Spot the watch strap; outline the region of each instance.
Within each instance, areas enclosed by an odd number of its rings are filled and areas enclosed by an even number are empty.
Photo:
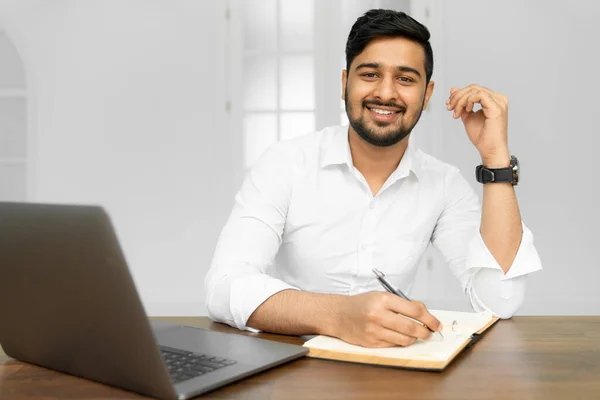
[[[484,167],[483,165],[476,166],[476,177],[477,181],[484,184],[492,182],[504,182],[513,183],[513,168],[509,167],[505,168],[492,169]]]

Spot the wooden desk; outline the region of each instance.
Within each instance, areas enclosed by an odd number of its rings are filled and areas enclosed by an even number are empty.
[[[304,358],[254,376],[207,394],[202,398],[283,399],[393,399],[600,399],[600,317],[516,317],[498,323],[476,344],[457,358],[445,371],[440,373],[415,371]],[[0,353],[0,399],[126,399],[143,397],[128,392],[19,362]],[[251,335],[201,318],[160,318],[170,321],[222,331]],[[258,333],[258,337],[300,344],[304,341],[299,338]]]

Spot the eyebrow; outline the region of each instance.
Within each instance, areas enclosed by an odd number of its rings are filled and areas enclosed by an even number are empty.
[[[408,66],[401,65],[396,67],[396,69],[401,72],[412,73],[416,75],[420,78],[421,78],[421,73],[417,70],[413,68]],[[360,69],[365,68],[369,68],[378,69],[382,66],[378,63],[363,63],[358,65],[355,69],[356,72]]]

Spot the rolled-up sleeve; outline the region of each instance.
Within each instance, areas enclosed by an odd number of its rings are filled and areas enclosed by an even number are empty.
[[[210,267],[205,279],[206,305],[209,317],[216,321],[226,323],[239,329],[255,330],[245,325],[251,315],[265,300],[280,291],[296,288],[267,274],[267,270],[273,263],[279,248],[294,179],[294,150],[284,142],[278,142],[263,154],[248,173],[236,198],[232,212],[220,235]]]
[[[434,230],[432,241],[434,246],[440,250],[453,273],[459,280],[466,296],[475,311],[489,310],[501,318],[509,318],[514,315],[523,302],[526,286],[526,277],[531,273],[542,269],[542,264],[533,242],[533,236],[530,230],[522,223],[522,239],[516,256],[506,275],[486,246],[480,234],[480,226],[481,212],[478,198],[473,189],[456,168],[445,177],[445,195],[444,208]]]

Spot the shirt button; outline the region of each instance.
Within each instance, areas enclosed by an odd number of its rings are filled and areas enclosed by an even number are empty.
[[[368,249],[368,245],[364,244],[363,243],[360,247],[361,252],[362,251],[366,251]]]
[[[373,210],[375,207],[375,203],[372,201],[369,205],[369,209]]]

